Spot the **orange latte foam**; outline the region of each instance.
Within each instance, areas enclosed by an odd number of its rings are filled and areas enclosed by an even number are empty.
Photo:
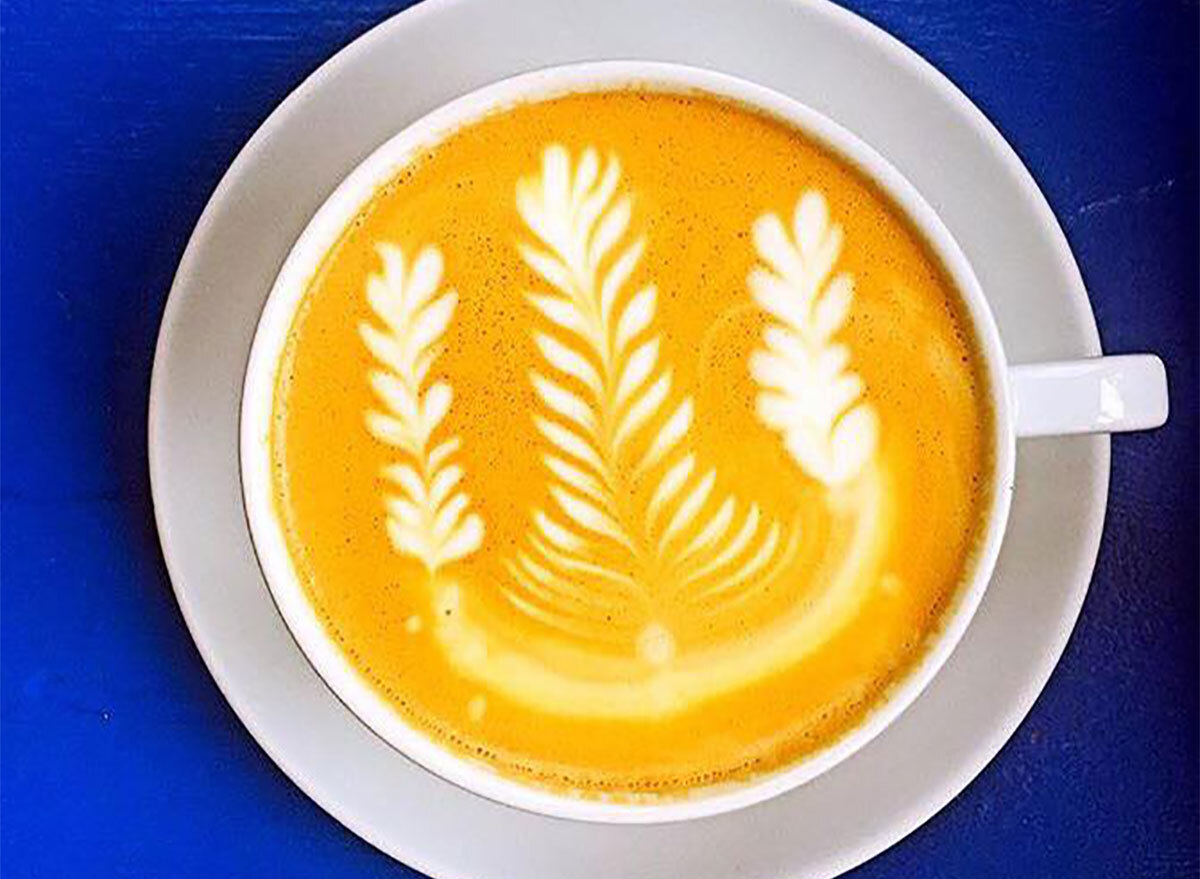
[[[863,175],[793,128],[743,107],[702,96],[614,90],[515,106],[468,126],[414,160],[375,195],[325,258],[294,318],[275,394],[271,448],[276,505],[294,567],[313,606],[351,664],[413,728],[507,776],[584,795],[672,795],[770,772],[830,744],[858,724],[918,661],[969,572],[989,501],[991,420],[983,365],[956,290],[907,221]]]

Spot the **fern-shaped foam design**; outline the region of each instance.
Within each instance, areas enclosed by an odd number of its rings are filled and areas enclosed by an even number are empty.
[[[548,447],[542,458],[551,478],[552,509],[534,511],[528,551],[519,552],[509,567],[519,587],[507,594],[519,608],[563,629],[596,633],[596,621],[611,619],[614,606],[641,605],[644,619],[654,620],[657,610],[681,599],[731,594],[783,565],[795,543],[754,504],[742,509],[733,498],[715,498],[716,471],[701,467],[685,441],[693,419],[693,400],[674,391],[671,371],[660,363],[660,339],[653,329],[658,294],[654,285],[627,289],[645,249],[645,239],[626,240],[632,213],[631,199],[617,191],[622,169],[612,155],[603,164],[594,148],[585,150],[573,168],[567,149],[553,144],[543,152],[541,173],[518,182],[516,196],[519,214],[538,242],[519,244],[521,256],[550,288],[528,296],[550,332],[538,330],[533,337],[546,368],[530,377],[545,412],[535,422]],[[651,621],[638,638],[642,655],[654,662],[666,661],[673,649],[669,631]]]
[[[777,214],[765,214],[754,223],[753,240],[762,263],[750,272],[748,283],[755,300],[775,319],[763,334],[764,348],[751,356],[751,373],[761,387],[756,409],[765,424],[780,433],[790,454],[806,473],[827,486],[837,486],[856,478],[873,456],[879,435],[876,412],[861,399],[864,388],[861,378],[849,370],[849,348],[832,340],[848,319],[854,291],[852,278],[845,273],[833,274],[843,243],[842,227],[831,222],[825,197],[813,189],[803,193],[795,208],[791,236]]]
[[[361,338],[379,365],[368,377],[383,410],[369,410],[365,419],[372,436],[402,452],[403,458],[384,467],[383,475],[397,488],[386,500],[388,534],[395,550],[418,559],[432,575],[444,564],[460,559],[477,550],[483,541],[484,527],[479,515],[469,512],[470,498],[458,488],[464,470],[450,461],[460,444],[456,437],[434,439],[451,405],[452,392],[448,383],[426,381],[458,301],[454,290],[438,293],[444,265],[438,248],[424,247],[409,267],[401,248],[383,243],[377,249],[383,265],[383,274],[372,274],[367,283],[367,298],[380,326],[365,322],[360,325]]]

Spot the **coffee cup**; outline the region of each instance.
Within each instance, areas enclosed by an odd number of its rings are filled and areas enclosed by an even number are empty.
[[[569,65],[518,76],[472,92],[418,120],[375,151],[345,178],[308,224],[283,265],[262,314],[247,369],[241,409],[241,472],[247,516],[264,578],[288,628],[317,672],[358,718],[397,751],[450,782],[497,802],[557,817],[616,823],[647,823],[697,818],[751,805],[798,786],[845,760],[885,729],[928,685],[962,636],[983,597],[1002,543],[1014,487],[1016,441],[1021,438],[1147,429],[1164,423],[1168,411],[1163,363],[1152,355],[1128,355],[1034,364],[1009,364],[988,301],[964,254],[933,209],[893,166],[858,138],[819,113],[772,90],[716,72],[670,64],[619,61]],[[646,800],[575,796],[499,774],[480,761],[453,751],[404,720],[355,668],[315,609],[293,564],[272,486],[271,438],[274,396],[291,326],[313,277],[366,203],[424,150],[483,118],[522,103],[613,88],[709,95],[768,114],[815,140],[864,175],[903,213],[957,289],[981,365],[991,417],[986,439],[989,483],[971,568],[923,655],[858,724],[815,752],[758,777],[720,785],[699,784],[686,796]],[[651,661],[670,646],[658,630],[648,629],[641,649]],[[459,592],[446,588],[434,596],[435,611],[456,612]]]

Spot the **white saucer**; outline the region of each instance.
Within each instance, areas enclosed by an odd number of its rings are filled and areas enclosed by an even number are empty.
[[[587,59],[634,58],[682,62],[729,72],[791,94],[854,131],[890,159],[939,211],[975,266],[1014,362],[1098,355],[1098,335],[1076,265],[1046,202],[1013,152],[973,105],[916,55],[862,20],[832,5],[773,0],[615,0],[564,3],[559,0],[429,0],[368,33],[315,73],[264,124],[228,171],[196,228],[171,292],[157,349],[150,404],[150,466],[159,532],[180,604],[200,651],[229,702],[266,751],[304,791],[346,826],[379,848],[434,877],[680,877],[829,877],[857,865],[902,838],[951,800],[999,750],[1029,709],[1061,654],[1085,595],[1099,543],[1108,480],[1109,440],[1091,437],[1021,442],[1012,521],[993,583],[965,638],[930,688],[896,723],[854,758],[803,787],[759,806],[715,818],[663,826],[599,826],[538,817],[480,799],[433,777],[374,737],[325,687],[291,640],[261,579],[245,524],[238,481],[237,418],[242,375],[256,318],[280,264],[303,225],[342,176],[378,144],[424,112],[474,87],[532,68]]]

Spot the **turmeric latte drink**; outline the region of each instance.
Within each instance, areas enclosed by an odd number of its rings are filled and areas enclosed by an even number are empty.
[[[992,416],[984,364],[958,293],[930,250],[895,205],[851,164],[780,120],[710,96],[630,89],[571,95],[508,107],[458,130],[412,159],[366,204],[323,260],[295,314],[274,391],[270,445],[273,499],[294,569],[327,633],[353,668],[407,724],[435,742],[517,781],[579,796],[642,801],[760,777],[828,746],[857,726],[921,660],[971,570],[990,501]]]

